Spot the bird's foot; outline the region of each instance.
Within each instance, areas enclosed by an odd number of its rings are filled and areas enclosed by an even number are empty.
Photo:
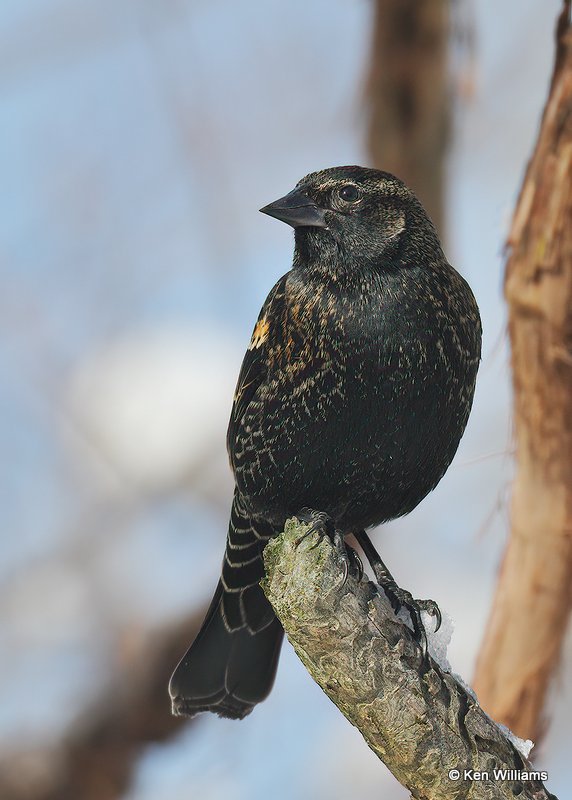
[[[427,634],[420,614],[423,610],[435,619],[435,632],[440,628],[442,620],[441,612],[436,602],[430,599],[426,600],[414,599],[410,592],[400,587],[392,580],[379,582],[396,614],[403,608],[409,613],[413,627],[415,637],[421,648],[424,660],[427,660],[428,653],[427,646]]]
[[[324,512],[319,512],[308,508],[304,508],[295,515],[299,521],[310,526],[295,542],[297,547],[306,537],[316,532],[320,536],[310,549],[316,547],[323,536],[328,536],[335,548],[341,560],[343,569],[342,588],[346,583],[350,572],[359,582],[364,573],[362,561],[357,553],[350,547],[346,545],[343,535],[336,529],[333,520]]]
[[[350,561],[352,569],[352,573],[356,578],[359,583],[364,575],[364,570],[363,563],[358,553],[350,546],[344,542],[345,547]]]
[[[305,507],[296,514],[296,518],[302,523],[310,526],[296,541],[296,547],[306,538],[314,533],[319,533],[320,537],[314,546],[317,546],[322,536],[326,535],[334,542],[336,532],[334,523],[330,516],[324,512],[319,512],[309,508]]]
[[[409,592],[399,587],[385,564],[375,549],[364,529],[354,534],[359,544],[367,558],[373,570],[377,583],[384,591],[396,615],[403,607],[409,614],[411,619],[415,637],[421,649],[424,662],[428,663],[427,646],[427,636],[420,613],[424,611],[436,619],[435,632],[439,629],[442,619],[438,605],[432,600],[415,600]]]

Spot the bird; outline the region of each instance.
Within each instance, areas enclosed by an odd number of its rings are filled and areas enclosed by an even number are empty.
[[[227,435],[227,447],[235,484],[227,539],[220,580],[200,631],[175,670],[169,684],[173,713],[184,716],[208,710],[223,717],[242,719],[271,692],[284,632],[259,583],[264,574],[263,551],[268,540],[283,531],[286,519],[295,516],[333,530],[344,538],[353,533],[395,608],[406,606],[420,640],[424,638],[420,609],[440,616],[434,601],[416,601],[396,584],[371,542],[366,530],[411,512],[440,481],[455,455],[471,411],[481,350],[481,323],[477,303],[467,281],[448,263],[433,224],[416,196],[400,179],[387,172],[361,166],[340,166],[313,172],[298,182],[292,192],[259,210],[293,227],[295,244],[292,268],[274,285],[260,311],[239,374]]]

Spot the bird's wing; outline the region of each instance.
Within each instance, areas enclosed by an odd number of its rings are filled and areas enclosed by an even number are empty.
[[[233,450],[238,427],[257,389],[264,381],[268,373],[268,356],[270,348],[283,334],[284,305],[286,274],[273,287],[262,307],[240,370],[227,435],[227,448],[231,462],[233,462]]]

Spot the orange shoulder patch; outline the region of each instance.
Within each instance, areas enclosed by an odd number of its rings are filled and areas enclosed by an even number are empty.
[[[262,346],[269,336],[270,325],[265,317],[258,321],[253,333],[249,346],[249,350],[257,349]]]

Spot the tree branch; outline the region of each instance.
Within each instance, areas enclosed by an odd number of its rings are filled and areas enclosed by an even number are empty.
[[[554,798],[538,780],[512,774],[507,780],[494,780],[493,769],[530,770],[530,765],[498,725],[487,716],[459,680],[431,659],[427,670],[411,630],[394,614],[385,598],[370,581],[349,576],[344,584],[343,555],[328,538],[314,532],[304,536],[310,528],[294,519],[287,522],[285,531],[265,548],[266,579],[261,584],[298,655],[314,679],[353,725],[359,729],[369,746],[416,799],[433,800],[512,798],[535,800]],[[489,780],[484,780],[464,778],[465,769],[489,773]],[[450,779],[449,770],[460,770],[460,780]]]
[[[125,653],[122,668],[118,669],[113,682],[105,688],[95,702],[83,711],[62,742],[54,743],[53,747],[12,752],[0,762],[0,797],[4,800],[116,800],[128,789],[137,760],[146,745],[167,740],[184,726],[194,721],[172,716],[166,687],[169,676],[181,653],[181,644],[197,632],[206,611],[202,610],[167,628],[160,633],[156,632]]]

